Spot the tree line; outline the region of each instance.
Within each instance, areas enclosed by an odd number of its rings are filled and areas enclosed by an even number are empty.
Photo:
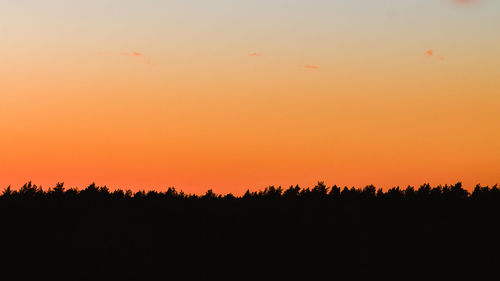
[[[403,272],[399,277],[419,276],[426,279],[437,271],[449,276],[450,272],[474,271],[475,277],[481,272],[497,269],[500,258],[500,188],[496,185],[491,187],[478,185],[470,192],[459,183],[432,187],[426,183],[419,187],[393,188],[384,191],[371,185],[363,188],[328,186],[321,182],[310,188],[295,186],[284,188],[271,186],[259,191],[248,191],[238,197],[231,194],[220,195],[208,190],[204,195],[186,194],[173,188],[162,191],[150,191],[110,190],[105,186],[90,185],[84,189],[66,188],[62,182],[47,190],[29,182],[16,190],[8,187],[0,194],[0,252],[6,260],[0,267],[2,274],[14,273],[20,279],[29,279],[28,275],[58,277],[67,280],[149,280],[154,279],[169,280],[285,280],[289,279],[316,280],[331,279],[347,275],[352,279]]]
[[[281,187],[269,186],[262,190],[256,191],[247,190],[244,195],[236,196],[231,193],[223,195],[214,193],[210,188],[204,195],[187,194],[182,191],[178,191],[173,187],[169,187],[166,191],[144,190],[136,191],[117,189],[112,191],[106,186],[97,186],[94,182],[86,188],[81,190],[77,188],[65,188],[63,183],[57,183],[55,187],[45,190],[40,186],[27,182],[19,190],[14,190],[9,186],[5,188],[0,196],[2,200],[25,199],[79,198],[84,199],[125,199],[146,200],[150,199],[157,200],[161,199],[204,200],[268,200],[293,199],[316,200],[341,199],[378,199],[411,200],[415,199],[430,200],[444,200],[448,199],[467,200],[483,199],[488,198],[494,200],[500,198],[500,189],[496,183],[493,187],[476,185],[471,193],[463,188],[461,182],[451,185],[440,185],[433,187],[428,183],[421,185],[418,189],[411,186],[404,188],[394,187],[385,191],[372,185],[362,188],[333,186],[329,187],[323,182],[319,182],[312,188],[302,188],[296,185],[285,189]]]

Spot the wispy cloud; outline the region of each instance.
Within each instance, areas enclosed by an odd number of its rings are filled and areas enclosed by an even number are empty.
[[[253,57],[259,57],[262,55],[260,53],[256,52],[252,52],[248,53],[248,56]]]
[[[149,56],[143,55],[145,54],[137,51],[129,52],[120,52],[122,53],[115,52],[99,51],[94,53],[97,55],[102,56],[112,56],[110,57],[122,56],[129,57],[134,60],[141,63],[147,64],[152,66],[156,66],[156,64],[152,62],[152,60]]]
[[[473,4],[480,2],[480,0],[451,0],[452,3],[460,5]]]
[[[306,69],[317,70],[321,69],[320,68],[319,66],[310,64],[308,65],[303,65],[302,67]]]
[[[138,57],[143,56],[143,54],[139,52],[134,52],[128,53],[130,52],[125,52],[121,54],[125,56]]]
[[[151,66],[156,66],[156,64],[152,63],[151,58],[147,56],[140,52],[135,51],[133,52],[125,52],[121,53],[121,55],[135,58],[146,64],[153,65]]]
[[[430,49],[428,50],[424,53],[425,57],[429,58],[433,58],[434,57],[442,61],[446,60],[445,59],[442,55],[436,54],[433,49]]]

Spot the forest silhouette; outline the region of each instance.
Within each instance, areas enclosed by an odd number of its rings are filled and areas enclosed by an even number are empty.
[[[466,268],[482,269],[495,268],[500,260],[500,245],[499,241],[500,189],[497,185],[490,187],[476,186],[472,192],[465,190],[461,183],[434,187],[424,184],[419,187],[393,188],[383,191],[372,185],[360,189],[334,186],[327,187],[322,181],[312,188],[290,187],[286,189],[270,186],[260,191],[248,191],[241,196],[215,194],[211,189],[203,195],[186,194],[171,187],[164,192],[152,191],[109,190],[106,186],[89,185],[86,189],[65,188],[63,182],[46,190],[29,182],[17,190],[6,188],[0,197],[2,254],[8,261],[3,263],[3,273],[13,271],[20,280],[31,274],[74,280],[149,280],[156,276],[169,280],[269,280],[305,279],[315,281],[328,275],[332,279],[340,274],[361,276],[398,270],[407,274],[421,274],[435,270],[442,272],[457,272]]]

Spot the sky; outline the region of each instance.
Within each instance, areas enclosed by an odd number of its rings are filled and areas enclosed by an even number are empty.
[[[500,0],[289,0],[44,0],[0,0],[0,189],[10,185],[16,189],[29,180],[46,188],[63,181],[67,187],[84,188],[92,182],[112,188],[158,190],[174,187],[187,193],[203,193],[210,188],[219,193],[241,194],[245,189],[258,190],[270,185],[287,187],[291,185],[312,186],[318,181],[333,185],[362,187],[371,184],[384,189],[395,186],[453,184],[460,181],[470,190],[477,184],[492,185],[500,181]]]

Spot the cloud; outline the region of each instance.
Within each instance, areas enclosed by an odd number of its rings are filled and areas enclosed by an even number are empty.
[[[315,70],[318,70],[320,67],[316,65],[304,65],[303,68]]]
[[[120,54],[123,56],[125,56],[134,58],[141,62],[149,65],[156,66],[156,64],[152,62],[150,57],[146,56],[143,53],[135,51],[133,52],[124,52]]]
[[[431,58],[434,57],[442,61],[446,60],[445,59],[442,55],[436,54],[435,54],[434,50],[431,49],[427,50],[424,54],[427,58]]]
[[[125,52],[121,54],[125,56],[135,57],[139,57],[143,55],[142,53],[138,52],[134,52],[128,53],[130,52]]]
[[[480,2],[480,0],[451,0],[452,2],[452,3],[460,5],[473,4]]]
[[[259,57],[262,55],[260,53],[256,52],[250,52],[248,55],[248,56],[253,57]]]

